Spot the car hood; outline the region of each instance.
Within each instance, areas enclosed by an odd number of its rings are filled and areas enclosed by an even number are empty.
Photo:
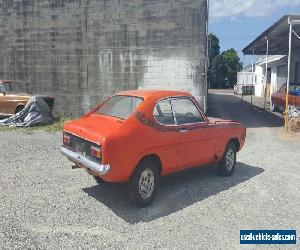
[[[116,132],[124,123],[124,121],[114,117],[104,116],[103,115],[91,114],[91,115],[66,123],[64,127],[64,131],[68,132],[74,135],[95,143],[100,144],[103,139],[108,136],[112,133]]]

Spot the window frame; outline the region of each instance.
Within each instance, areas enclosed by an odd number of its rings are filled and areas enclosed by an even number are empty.
[[[187,96],[171,96],[169,97],[165,97],[156,102],[153,109],[152,114],[153,117],[156,123],[160,124],[159,125],[171,127],[178,126],[185,126],[199,124],[203,124],[207,123],[207,120],[203,114],[199,107],[195,101],[193,97]],[[175,113],[174,108],[172,104],[172,100],[176,100],[178,99],[187,99],[191,101],[194,106],[195,106],[201,117],[203,121],[199,122],[190,123],[178,124],[177,122]],[[163,100],[168,100],[170,104],[173,116],[174,122],[174,124],[163,124],[157,121],[154,116],[154,111],[157,105],[162,101],[165,101]]]
[[[162,99],[161,99],[155,103],[152,113],[153,119],[156,120],[154,121],[160,125],[165,126],[176,126],[176,120],[174,114],[173,108],[171,103],[171,99],[170,97],[166,97]],[[157,120],[156,119],[154,115],[154,111],[159,103],[163,101],[164,101],[166,100],[168,101],[171,108],[171,110],[173,118],[174,124],[165,124],[161,123]]]
[[[7,92],[7,91],[3,84],[1,82],[0,85],[0,93],[8,93]],[[1,86],[2,88],[4,91],[4,92],[1,91]]]

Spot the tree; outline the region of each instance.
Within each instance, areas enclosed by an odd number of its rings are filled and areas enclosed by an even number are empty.
[[[226,69],[224,72],[224,80],[225,86],[222,86],[228,88],[232,88],[237,81],[237,73],[240,68],[242,68],[242,64],[240,61],[240,59],[235,49],[232,48],[222,52],[221,56],[223,57],[224,65]]]
[[[227,75],[226,69],[227,70],[224,59],[222,55],[217,55],[212,59],[209,72],[210,72],[210,80],[209,78],[211,88],[221,88],[223,85],[225,79],[225,75]]]
[[[216,73],[216,69],[213,69],[212,67],[214,59],[215,58],[220,55],[220,51],[219,38],[215,35],[212,33],[211,32],[208,36],[208,54],[209,60],[208,75],[208,79],[209,87],[216,87],[211,85],[214,84],[216,77],[217,79]],[[218,60],[220,59],[219,57]]]
[[[208,51],[209,61],[212,62],[213,58],[220,54],[220,50],[219,39],[217,36],[212,33],[211,32],[208,36]]]
[[[238,55],[236,51],[232,48],[224,51],[220,54],[219,40],[217,36],[211,33],[210,33],[208,37],[209,55],[210,64],[208,70],[208,80],[210,88],[232,88],[235,83],[236,83],[237,79],[237,74],[238,70],[242,68],[242,64]]]

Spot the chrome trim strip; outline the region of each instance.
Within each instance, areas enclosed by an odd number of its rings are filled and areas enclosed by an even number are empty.
[[[0,113],[0,116],[13,116],[15,114],[4,113]]]
[[[91,142],[101,147],[101,144],[97,141],[98,142],[94,141],[93,141],[89,139],[79,136],[76,134],[72,132],[70,132],[67,130],[63,130],[62,133],[65,134],[63,133],[68,133],[76,137],[86,141]]]
[[[83,166],[100,175],[106,175],[110,170],[110,165],[108,164],[103,165],[93,161],[84,156],[77,153],[68,149],[65,147],[61,146],[60,150],[59,150],[61,154],[65,156],[71,160],[72,162],[77,163]]]

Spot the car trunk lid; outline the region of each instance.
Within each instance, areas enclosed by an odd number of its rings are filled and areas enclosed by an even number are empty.
[[[89,141],[100,144],[102,140],[110,134],[118,130],[122,126],[124,121],[118,118],[94,114],[89,115],[89,116],[76,120],[70,122],[65,125],[64,130],[65,131],[83,139]]]

